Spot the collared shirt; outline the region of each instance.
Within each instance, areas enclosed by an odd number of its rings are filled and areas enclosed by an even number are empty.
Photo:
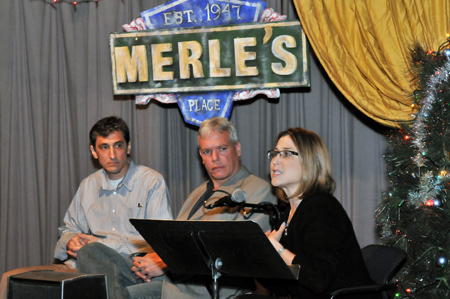
[[[177,220],[237,220],[241,221],[246,220],[252,220],[260,225],[264,232],[270,229],[268,214],[254,214],[251,216],[238,208],[220,207],[212,209],[208,209],[201,205],[194,208],[199,198],[204,196],[207,191],[209,185],[211,180],[203,183],[190,194],[180,210]],[[257,204],[261,202],[268,202],[276,204],[278,199],[273,195],[271,185],[260,178],[250,173],[243,164],[239,171],[222,184],[220,188],[208,195],[205,205],[210,205],[224,196],[223,190],[230,195],[237,189],[244,190],[247,196],[246,203]]]
[[[130,160],[129,170],[116,189],[108,183],[106,172],[102,169],[94,173],[83,180],[64,218],[64,226],[59,227],[60,238],[55,247],[54,257],[65,261],[68,257],[66,250],[67,242],[73,238],[79,232],[96,236],[100,242],[113,249],[125,256],[137,252],[144,252],[150,249],[148,245],[129,221],[130,218],[143,219],[173,219],[170,204],[170,197],[163,177],[156,171],[148,167],[137,165]]]

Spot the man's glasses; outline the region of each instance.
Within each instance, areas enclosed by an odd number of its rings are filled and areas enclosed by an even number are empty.
[[[297,156],[300,154],[296,152],[291,150],[284,150],[280,151],[276,150],[269,150],[267,153],[268,159],[272,160],[274,158],[279,155],[280,155],[281,159],[288,158],[293,156]]]

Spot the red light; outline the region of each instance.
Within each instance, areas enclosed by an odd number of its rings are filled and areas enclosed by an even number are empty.
[[[433,206],[434,204],[434,200],[432,199],[428,200],[426,202],[427,207],[428,206]]]
[[[408,293],[411,293],[413,291],[409,288],[408,287],[405,291]]]
[[[57,3],[57,0],[52,1],[55,3]]]
[[[407,140],[410,138],[409,135],[405,135],[404,139]]]
[[[76,1],[72,3],[75,5],[77,5],[78,2]]]

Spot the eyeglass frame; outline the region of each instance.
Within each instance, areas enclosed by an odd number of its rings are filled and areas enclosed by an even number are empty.
[[[292,156],[286,156],[286,153],[288,153],[294,156],[299,156],[299,153],[292,150],[284,150],[280,151],[276,150],[270,150],[267,152],[267,156],[269,160],[273,160],[275,157],[280,156],[281,159],[284,159],[290,157]],[[273,155],[274,153],[276,155]],[[271,157],[272,154],[273,156]]]

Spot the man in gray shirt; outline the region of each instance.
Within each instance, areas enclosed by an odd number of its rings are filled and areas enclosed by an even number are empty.
[[[129,259],[130,254],[138,252],[149,252],[150,248],[146,242],[129,222],[129,218],[152,219],[173,219],[170,204],[170,199],[164,179],[158,172],[150,168],[135,164],[128,157],[131,151],[130,136],[128,127],[124,121],[117,117],[107,117],[97,122],[90,131],[90,149],[93,156],[103,168],[84,179],[81,184],[64,218],[64,225],[59,228],[60,238],[56,245],[54,253],[55,258],[64,261],[65,265],[53,265],[15,269],[4,274],[2,279],[0,299],[6,299],[6,284],[9,276],[34,270],[46,270],[69,271],[77,266],[77,256],[80,249],[89,244],[96,243],[100,249],[105,248],[111,248],[122,256]]]
[[[59,228],[61,236],[55,248],[55,258],[62,260],[69,258],[76,258],[79,250],[85,245],[92,242],[97,242],[113,249],[124,256],[139,252],[148,252],[149,246],[129,222],[129,218],[148,219],[173,219],[171,211],[168,192],[163,177],[153,169],[135,164],[128,157],[131,151],[131,147],[128,128],[124,121],[116,117],[107,117],[96,123],[91,130],[90,135],[91,144],[90,149],[93,156],[103,168],[84,179],[79,188],[64,218],[65,225]]]

